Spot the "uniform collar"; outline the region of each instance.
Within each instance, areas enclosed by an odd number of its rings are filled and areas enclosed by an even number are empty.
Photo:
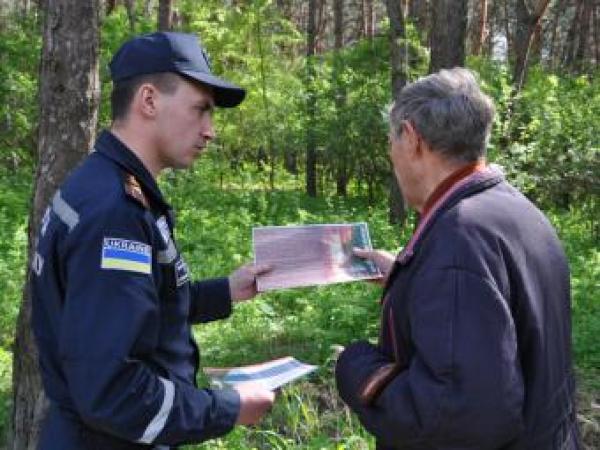
[[[154,178],[139,159],[127,146],[108,130],[103,130],[95,143],[95,150],[100,154],[110,159],[122,167],[125,171],[134,176],[142,187],[144,192],[150,199],[152,205],[156,205],[161,210],[167,211],[171,209],[170,205],[166,202]]]

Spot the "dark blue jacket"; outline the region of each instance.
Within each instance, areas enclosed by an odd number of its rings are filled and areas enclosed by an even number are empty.
[[[571,348],[569,271],[564,253],[554,230],[543,214],[515,189],[505,182],[501,174],[492,168],[469,177],[442,198],[431,214],[424,218],[415,234],[394,265],[384,292],[379,346],[362,341],[352,344],[342,353],[335,370],[340,394],[368,431],[375,436],[380,449],[542,450],[576,448],[576,433]],[[402,368],[369,407],[357,396],[376,371],[393,361]]]
[[[32,323],[39,350],[43,385],[52,405],[39,442],[42,450],[157,448],[203,440],[225,434],[234,426],[239,410],[239,395],[233,390],[197,389],[194,383],[200,356],[191,334],[191,324],[225,318],[232,312],[227,278],[191,283],[185,262],[176,247],[172,209],[164,200],[155,181],[136,156],[109,132],[104,132],[97,141],[94,152],[74,171],[56,193],[43,219],[32,267]]]

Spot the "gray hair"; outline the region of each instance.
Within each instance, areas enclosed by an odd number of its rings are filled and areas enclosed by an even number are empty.
[[[474,161],[485,155],[495,111],[492,99],[481,91],[473,73],[466,69],[457,67],[449,70],[445,69],[420,79],[404,87],[390,109],[389,118],[391,131],[397,138],[402,134],[402,121],[410,121],[417,131],[433,150],[441,153],[447,158],[455,161],[468,162]]]

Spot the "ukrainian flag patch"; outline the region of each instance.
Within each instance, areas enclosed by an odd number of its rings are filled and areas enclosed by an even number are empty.
[[[124,270],[146,274],[151,274],[151,246],[147,244],[135,241],[117,238],[105,237],[103,241],[101,265],[102,269]]]

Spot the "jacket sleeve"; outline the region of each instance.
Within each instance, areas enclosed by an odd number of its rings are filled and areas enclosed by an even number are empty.
[[[358,392],[379,367],[389,363],[374,346],[364,343],[353,344],[341,355],[336,368],[336,378],[341,397],[357,414],[366,429],[384,444],[396,448],[423,443],[432,446],[446,444],[458,448],[499,448],[521,432],[524,389],[517,348],[516,333],[511,314],[506,302],[488,281],[476,274],[457,268],[450,268],[427,270],[413,280],[409,294],[409,317],[414,353],[407,368],[391,380],[371,406],[364,406],[359,401]],[[395,317],[395,326],[399,326],[399,318]]]
[[[65,293],[59,340],[61,363],[71,397],[82,420],[91,427],[132,442],[170,445],[203,440],[224,434],[232,428],[239,412],[239,394],[230,390],[199,390],[186,383],[171,379],[165,371],[151,365],[151,356],[156,349],[160,330],[159,305],[155,280],[159,275],[158,263],[153,259],[151,227],[136,211],[115,209],[81,221],[68,236],[61,259],[64,265]]]
[[[231,298],[228,278],[219,278],[197,281],[191,284],[191,296],[190,323],[204,323],[229,317],[232,311],[232,302]]]

